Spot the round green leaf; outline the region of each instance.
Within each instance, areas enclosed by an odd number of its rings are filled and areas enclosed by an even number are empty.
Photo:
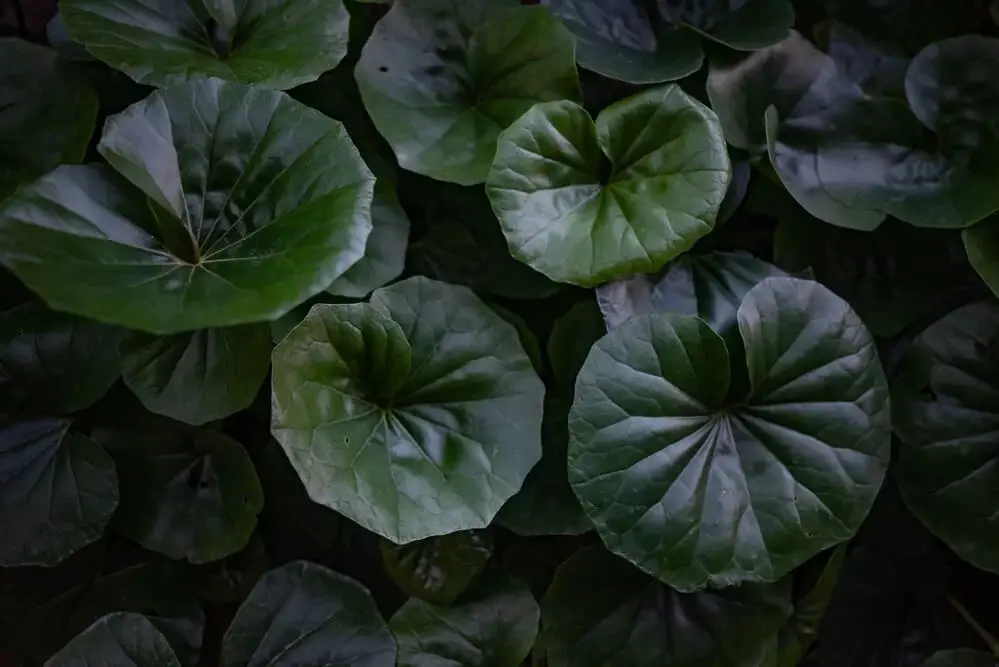
[[[737,312],[738,329],[744,345],[750,393],[727,400],[732,373],[725,341],[698,317],[671,314],[634,316],[597,342],[580,371],[569,421],[570,437],[568,463],[570,483],[608,548],[682,592],[750,581],[776,581],[818,552],[851,537],[869,511],[883,480],[891,447],[887,384],[870,334],[846,303],[818,283],[792,278],[767,278],[748,291]]]
[[[198,425],[224,418],[249,406],[254,401],[270,367],[271,337],[270,326],[265,323],[223,328],[205,329],[163,337],[137,332],[129,332],[122,342],[120,352],[123,380],[148,410],[186,423]]]
[[[354,298],[363,298],[372,291],[396,279],[404,270],[406,253],[410,230],[410,221],[391,184],[387,181],[380,179],[375,183],[371,211],[372,230],[367,240],[364,256],[325,290],[332,295]]]
[[[58,51],[14,38],[0,38],[0,201],[20,185],[43,175],[60,164],[80,162],[83,158],[94,129],[98,105],[97,95],[78,75],[74,76],[58,61]]]
[[[0,261],[54,308],[159,334],[274,319],[328,286],[361,258],[371,229],[370,206],[374,179],[340,124],[275,91],[234,85],[215,79],[202,79],[155,93],[108,120],[98,149],[119,173],[103,165],[64,166],[20,190],[0,207]]]
[[[412,597],[391,618],[389,626],[398,643],[399,653],[398,667],[450,667],[454,665],[465,667],[520,667],[530,652],[538,633],[539,607],[527,585],[518,580],[504,577],[484,581],[468,593],[459,604],[449,607],[440,606]]]
[[[347,52],[349,15],[341,0],[285,0],[281,2],[234,2],[230,0],[198,0],[194,2],[167,0],[61,0],[59,7],[62,18],[71,37],[85,45],[92,54],[140,83],[160,87],[181,83],[197,77],[213,77],[239,83],[286,89],[314,80],[322,73],[335,67]]]
[[[0,533],[4,536],[0,544],[0,566],[54,565],[100,537],[119,503],[118,478],[113,461],[101,447],[88,437],[67,433],[69,421],[54,419],[16,420],[4,419],[0,421]]]
[[[787,578],[775,584],[749,584],[723,590],[683,594],[671,589],[600,548],[590,548],[577,553],[560,566],[542,602],[543,647],[547,650],[548,667],[608,667],[620,665],[636,667],[747,667],[761,665],[771,642],[791,613],[791,579]]]
[[[117,380],[120,374],[116,348],[124,333],[121,329],[48,309],[37,303],[28,303],[0,313],[0,404],[9,413],[66,414],[88,407],[100,399]]]
[[[550,535],[579,535],[592,530],[593,526],[584,514],[577,499],[569,485],[566,470],[566,455],[568,444],[568,417],[570,401],[550,393],[545,396],[542,429],[542,457],[538,464],[530,471],[522,487],[502,508],[497,516],[496,522],[516,534],[528,537]]]
[[[270,571],[262,577],[237,612],[222,641],[221,667],[325,667],[329,665],[350,665],[354,667],[395,667],[396,645],[369,592],[354,580],[312,563],[296,561]]]
[[[554,280],[588,287],[629,274],[654,272],[685,251],[711,230],[730,179],[730,163],[719,121],[709,109],[673,84],[645,91],[606,108],[594,123],[583,108],[570,101],[537,104],[500,135],[495,160],[485,188],[514,257]],[[600,175],[608,158],[611,170],[606,179]]]
[[[317,305],[274,351],[272,431],[296,469],[312,499],[337,511],[370,530],[399,544],[467,529],[485,528],[540,458],[541,409],[544,389],[520,343],[516,330],[467,289],[422,278],[412,278],[375,291],[369,304]]]
[[[712,40],[734,49],[748,51],[760,49],[774,44],[787,37],[796,20],[791,0],[681,0],[658,0],[658,5],[665,20],[674,25],[688,26]]]
[[[401,167],[439,180],[471,185],[485,181],[500,132],[536,102],[580,98],[579,83],[574,61],[574,43],[571,34],[541,7],[520,7],[515,0],[398,0],[378,23],[363,50],[355,72],[364,104],[377,128],[392,147]]]
[[[699,38],[695,32],[667,24],[657,11],[648,11],[649,3],[639,0],[621,0],[613,3],[600,0],[543,0],[543,4],[559,17],[576,38],[576,59],[581,66],[610,78],[637,84],[658,83],[680,79],[699,70],[704,57]]]
[[[457,598],[478,576],[491,556],[493,549],[492,533],[484,531],[462,531],[398,546],[387,540],[381,540],[380,545],[383,564],[387,573],[405,594],[437,604],[451,605]]]
[[[193,563],[202,563],[220,559],[240,551],[249,541],[264,501],[260,483],[250,458],[238,442],[219,432],[205,431],[192,434],[151,425],[146,431],[95,429],[94,435],[107,449],[113,457],[120,476],[122,501],[120,510],[115,517],[115,525],[127,536],[145,548],[175,559],[185,559]]]
[[[996,656],[986,652],[968,648],[941,650],[935,653],[922,663],[922,667],[995,667],[997,660]]]
[[[113,613],[101,618],[75,638],[45,663],[45,667],[89,667],[93,665],[114,665],[118,667],[181,667],[181,664],[164,635],[143,615],[132,613]]]
[[[999,335],[999,308],[992,302],[978,302],[955,310],[926,329],[912,343],[894,388],[893,425],[903,442],[899,450],[899,487],[906,504],[927,528],[950,546],[961,558],[982,569],[999,573],[999,539],[995,528],[999,525],[999,449],[992,434],[999,426]]]

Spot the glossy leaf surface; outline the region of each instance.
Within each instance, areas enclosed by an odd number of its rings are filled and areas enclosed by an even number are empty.
[[[488,561],[493,551],[493,541],[491,533],[484,531],[462,531],[403,545],[397,545],[384,539],[380,544],[382,561],[386,571],[400,589],[407,594],[436,604],[449,605],[474,581]]]
[[[668,85],[643,92],[610,106],[593,122],[583,108],[568,100],[536,105],[501,134],[486,189],[513,256],[554,280],[588,287],[628,274],[653,272],[686,250],[711,230],[730,179],[730,163],[716,115],[676,86]],[[604,179],[600,174],[603,161],[610,160],[610,174]]]
[[[375,291],[369,304],[315,306],[304,320],[275,349],[272,429],[314,500],[338,511],[374,532],[400,544],[437,535],[486,526],[506,500],[516,492],[540,457],[541,404],[544,389],[519,341],[516,330],[466,289],[422,278],[412,278]]]

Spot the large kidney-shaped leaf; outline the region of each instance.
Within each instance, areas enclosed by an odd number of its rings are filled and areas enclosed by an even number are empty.
[[[124,333],[122,329],[48,309],[37,303],[25,303],[0,314],[0,404],[8,413],[65,414],[85,408],[99,400],[116,381],[120,374],[116,348]]]
[[[961,558],[983,569],[999,573],[999,443],[995,436],[999,429],[999,308],[992,302],[977,302],[954,311],[927,328],[912,343],[894,387],[893,425],[903,442],[899,449],[899,486],[907,506],[935,534],[945,541]]]
[[[148,410],[186,423],[198,425],[226,417],[249,406],[257,395],[270,367],[271,337],[270,327],[265,323],[223,328],[205,329],[162,337],[138,332],[129,332],[121,343],[120,352],[123,380]]]
[[[200,76],[214,77],[238,83],[286,89],[314,80],[323,72],[334,68],[347,52],[349,17],[342,0],[284,0],[280,2],[217,0],[61,0],[59,10],[70,37],[86,46],[91,53],[138,82],[155,86],[169,86]]]
[[[45,663],[45,667],[90,667],[94,665],[113,665],[117,667],[181,667],[181,664],[165,636],[143,615],[132,613],[113,613],[101,618],[71,641]]]
[[[462,531],[402,545],[398,545],[383,539],[380,544],[383,565],[386,572],[405,594],[437,604],[450,605],[475,579],[485,566],[493,551],[492,533],[488,531]]]
[[[79,162],[83,157],[94,128],[98,104],[96,93],[78,76],[72,76],[58,60],[58,51],[17,39],[0,37],[0,201],[19,184],[33,180],[61,164]]]
[[[738,329],[744,345],[750,392],[729,398],[731,370],[725,341],[701,319],[689,315],[658,314],[633,317],[596,343],[579,374],[570,418],[569,480],[608,548],[681,591],[753,581],[775,581],[820,551],[851,537],[869,511],[885,473],[891,443],[887,385],[872,338],[848,304],[812,280],[767,277],[747,293],[737,312]]]
[[[711,230],[730,179],[730,162],[716,114],[673,84],[648,90],[607,107],[594,123],[583,108],[570,101],[537,104],[500,135],[496,156],[487,181],[487,192],[513,256],[554,280],[587,286],[631,274],[653,272],[686,250]]]
[[[544,0],[543,4],[559,17],[576,38],[576,59],[581,66],[611,78],[638,84],[666,82],[682,78],[700,69],[704,56],[699,37],[693,31],[668,24],[656,10],[649,8],[650,3],[639,0],[621,0],[613,3],[600,0]]]
[[[366,528],[397,543],[487,526],[505,501],[519,489],[527,473],[539,461],[543,387],[519,341],[517,331],[467,289],[422,278],[412,278],[375,291],[369,304],[315,306],[303,321],[274,350],[272,430],[315,501],[335,509]]]
[[[237,612],[222,641],[221,667],[326,667],[330,665],[350,665],[354,667],[395,667],[396,645],[369,592],[354,580],[312,563],[296,561],[270,571],[261,578]]]
[[[68,433],[69,421],[55,419],[39,419],[19,421],[0,418],[0,535],[0,566],[53,565],[100,537],[118,504],[118,479],[113,461],[100,446],[88,437]]]
[[[54,308],[159,334],[272,319],[327,287],[362,257],[371,227],[370,210],[374,179],[341,125],[277,92],[231,84],[215,79],[202,79],[155,93],[108,120],[98,149],[119,174],[104,165],[64,166],[20,190],[0,207],[0,261]]]
[[[471,185],[485,181],[500,132],[536,102],[580,97],[578,77],[574,64],[572,35],[541,7],[519,7],[515,0],[398,0],[376,26],[361,55],[354,73],[365,105],[375,125],[393,149],[401,167],[443,181]]]
[[[115,525],[126,535],[144,547],[176,559],[185,559],[193,563],[202,563],[220,559],[240,551],[246,546],[257,523],[257,517],[263,505],[263,493],[251,459],[240,444],[222,433],[211,431],[190,434],[160,426],[151,420],[146,430],[97,428],[93,434],[108,450],[116,463],[121,482],[122,507],[115,517]]]
[[[756,667],[763,664],[771,643],[791,613],[791,578],[772,584],[750,584],[719,591],[705,591],[689,594],[678,593],[601,548],[590,548],[577,553],[560,566],[542,602],[543,645],[550,667],[704,667]]]
[[[389,626],[398,641],[399,653],[398,667],[449,667],[456,664],[465,667],[519,667],[527,657],[537,637],[540,609],[527,585],[517,579],[496,577],[484,581],[470,591],[455,606],[445,607],[412,597],[391,618]]]

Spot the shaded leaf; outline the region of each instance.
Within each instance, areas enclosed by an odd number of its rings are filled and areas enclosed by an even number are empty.
[[[401,590],[408,595],[442,605],[450,605],[472,583],[482,570],[491,556],[493,548],[492,533],[484,531],[463,531],[437,537],[432,537],[405,545],[396,545],[386,539],[380,542],[383,564],[387,573]]]
[[[149,620],[139,614],[129,613],[114,613],[101,618],[74,639],[45,663],[45,667],[88,667],[95,664],[114,665],[118,667],[182,667],[180,662],[164,636]]]

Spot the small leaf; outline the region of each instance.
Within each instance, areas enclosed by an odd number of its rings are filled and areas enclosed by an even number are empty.
[[[126,73],[137,82],[159,87],[174,85],[199,77],[213,77],[239,83],[286,89],[314,80],[323,72],[334,68],[347,52],[349,16],[341,0],[328,0],[318,3],[307,0],[287,0],[277,3],[224,0],[200,0],[196,3],[167,0],[61,0],[60,11],[70,36],[107,64]],[[204,13],[195,10],[204,1]]]
[[[361,55],[355,74],[365,105],[375,125],[395,151],[400,167],[443,181],[472,185],[485,181],[500,132],[536,102],[580,98],[578,75],[574,65],[572,36],[541,7],[521,7],[513,0],[397,0],[376,26]]]
[[[270,328],[266,323],[216,329],[205,329],[163,337],[131,331],[122,342],[120,350],[123,380],[148,410],[186,423],[198,425],[223,418],[250,406],[268,373],[271,351]]]
[[[354,667],[395,667],[396,645],[369,592],[355,581],[316,564],[296,561],[273,570],[264,575],[238,610],[222,641],[221,667],[326,667],[330,665],[350,665]]]
[[[733,374],[725,341],[699,317],[671,314],[635,315],[597,342],[580,371],[569,421],[570,437],[568,464],[570,483],[607,547],[682,592],[759,580],[775,582],[816,553],[850,538],[867,515],[884,478],[890,447],[887,383],[872,338],[847,304],[821,285],[807,280],[776,277],[763,280],[747,292],[737,312],[738,331],[745,348],[750,393],[729,397],[729,384]]]
[[[775,584],[749,584],[717,591],[706,591],[689,594],[678,593],[602,549],[589,548],[577,553],[561,565],[542,602],[543,647],[547,650],[548,667],[603,667],[613,665],[627,665],[631,667],[741,667],[761,665],[771,643],[791,613],[791,587],[789,578]]]
[[[17,192],[0,205],[0,261],[54,308],[160,335],[274,319],[327,287],[362,257],[371,226],[370,205],[374,179],[340,124],[278,92],[208,78],[159,91],[108,120],[98,149],[111,165],[63,166]]]
[[[114,665],[118,667],[182,667],[180,662],[164,636],[149,620],[139,614],[129,613],[114,613],[101,618],[74,639],[45,663],[45,667],[88,667],[92,665]]]
[[[462,531],[399,546],[385,539],[380,542],[383,564],[387,573],[405,594],[437,604],[451,605],[481,572],[492,554],[493,542],[491,533],[480,531]]]
[[[318,305],[274,350],[272,433],[284,449],[313,500],[338,511],[364,527],[399,544],[488,525],[504,502],[520,488],[527,474],[540,458],[541,407],[544,389],[520,343],[516,330],[465,288],[421,278],[411,278],[373,292],[370,304]]]
[[[88,407],[100,399],[117,380],[120,374],[116,348],[124,333],[121,329],[71,315],[50,310],[37,303],[27,303],[0,313],[0,402],[7,413],[66,414]]]
[[[999,481],[996,474],[999,452],[991,433],[999,427],[999,307],[990,301],[971,304],[953,311],[923,331],[911,344],[893,389],[893,425],[903,443],[899,450],[898,484],[906,504],[921,522],[963,559],[984,570],[999,572],[999,544],[995,529],[999,521]]]
[[[62,164],[82,161],[94,129],[98,106],[97,94],[78,76],[74,76],[59,60],[57,51],[18,39],[0,37],[0,143],[3,147],[0,157],[0,201],[10,194],[18,185],[32,181]]]
[[[389,625],[399,645],[399,667],[449,667],[456,664],[465,667],[519,667],[531,650],[537,636],[540,611],[538,605],[526,584],[514,579],[504,577],[484,581],[473,589],[455,606],[443,607],[412,597],[392,616]]]
[[[654,272],[685,251],[711,230],[730,179],[730,164],[718,120],[710,110],[672,84],[643,92],[606,108],[594,123],[583,108],[568,100],[535,105],[501,134],[486,190],[513,256],[554,280],[588,287],[630,274]],[[609,167],[609,176],[600,172]]]
[[[56,419],[40,419],[17,421],[8,418],[0,420],[0,532],[0,566],[54,565],[101,536],[119,502],[118,477],[112,459],[98,444],[86,436],[68,433],[69,421]]]
[[[238,442],[219,432],[205,431],[189,434],[163,427],[155,428],[151,422],[147,430],[116,430],[100,427],[94,430],[95,438],[105,446],[114,458],[121,480],[122,507],[115,518],[115,524],[123,533],[144,547],[175,559],[185,559],[193,563],[202,563],[220,559],[239,551],[248,543],[264,501],[259,481],[249,456]]]

